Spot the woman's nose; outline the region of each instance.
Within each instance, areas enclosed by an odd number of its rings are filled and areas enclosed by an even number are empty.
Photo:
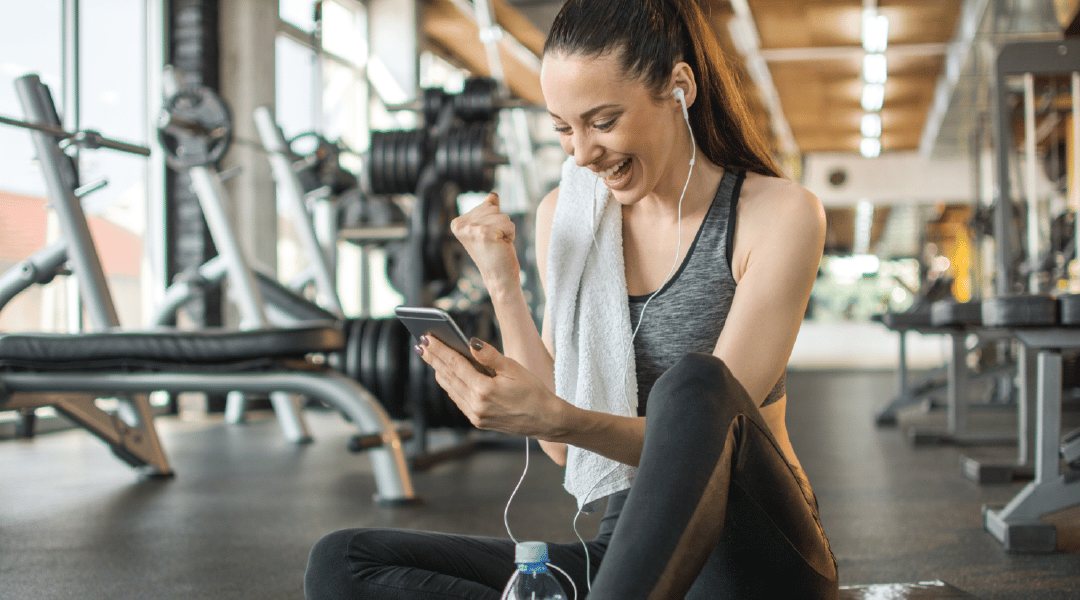
[[[575,132],[572,137],[570,153],[574,156],[575,162],[578,166],[587,166],[595,161],[599,154],[599,147],[591,140],[590,136],[580,133]]]

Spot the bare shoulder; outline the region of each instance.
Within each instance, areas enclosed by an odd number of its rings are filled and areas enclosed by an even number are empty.
[[[535,236],[534,240],[536,253],[536,259],[542,284],[546,285],[546,273],[547,253],[555,211],[558,200],[559,188],[556,187],[544,197],[537,207],[535,218]]]
[[[743,270],[753,254],[780,252],[789,256],[813,257],[815,263],[823,248],[826,226],[824,209],[819,199],[812,193],[797,183],[786,179],[752,173],[748,173],[742,187],[738,203],[735,238],[735,260],[736,274]]]
[[[740,194],[739,205],[740,209],[747,209],[739,214],[740,219],[763,220],[773,226],[798,225],[813,228],[817,226],[824,228],[824,210],[819,199],[811,192],[797,183],[786,179],[752,173],[748,173]]]
[[[537,206],[536,215],[537,227],[545,227],[548,231],[550,229],[559,195],[559,187],[555,187],[545,196]]]

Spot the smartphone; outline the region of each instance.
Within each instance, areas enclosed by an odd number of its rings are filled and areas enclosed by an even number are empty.
[[[469,348],[469,340],[449,314],[438,308],[400,306],[395,309],[396,315],[418,341],[421,336],[428,335],[435,337],[468,359],[478,371],[490,376],[495,376],[494,371],[474,359]]]

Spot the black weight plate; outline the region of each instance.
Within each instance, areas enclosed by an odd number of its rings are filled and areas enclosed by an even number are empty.
[[[478,192],[485,191],[485,174],[487,167],[485,163],[485,153],[486,127],[478,126],[473,135],[472,146],[470,149],[470,167],[472,170],[472,176],[469,180],[473,188],[468,191]]]
[[[1055,298],[1044,295],[1027,295],[1025,296],[1009,296],[990,299],[982,301],[982,315],[984,325],[991,327],[1028,327],[1051,326],[1056,324],[1058,303]]]
[[[373,194],[382,194],[385,187],[383,180],[384,167],[382,154],[383,150],[383,135],[381,131],[372,131],[371,134],[368,165],[369,180]]]
[[[377,399],[379,396],[376,374],[377,359],[376,355],[378,339],[378,321],[374,319],[366,319],[360,349],[360,381]]]
[[[427,88],[423,90],[423,115],[425,123],[428,127],[434,126],[436,123],[446,97],[445,92],[439,88]]]
[[[392,418],[397,419],[404,419],[408,416],[405,410],[404,390],[400,383],[402,379],[400,371],[403,363],[401,349],[401,336],[396,326],[401,323],[396,319],[380,319],[379,338],[376,359],[377,363],[376,374],[380,391],[379,400]]]
[[[361,340],[363,321],[360,319],[353,319],[348,322],[344,366],[344,374],[351,379],[358,381],[359,373],[360,339]]]
[[[231,114],[226,104],[216,92],[204,86],[186,86],[165,100],[159,120],[158,138],[168,164],[178,170],[215,163],[225,154],[231,142],[232,134]]]
[[[424,151],[424,145],[425,141],[422,131],[413,131],[409,137],[407,148],[407,164],[406,164],[410,188],[415,190],[417,186],[422,168],[425,162]]]

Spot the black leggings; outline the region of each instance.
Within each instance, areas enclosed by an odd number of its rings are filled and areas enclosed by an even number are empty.
[[[814,494],[786,460],[749,396],[720,360],[708,354],[686,354],[658,379],[650,395],[644,448],[631,492],[612,497],[597,539],[587,543],[594,577],[589,600],[769,598],[836,599],[839,583],[834,558],[818,518]],[[305,578],[307,599],[440,599],[497,600],[514,569],[511,540],[385,529],[346,529],[326,535],[312,549]],[[551,562],[573,576],[580,600],[586,597],[584,549],[580,543],[548,545]],[[571,586],[556,572],[570,598]]]

